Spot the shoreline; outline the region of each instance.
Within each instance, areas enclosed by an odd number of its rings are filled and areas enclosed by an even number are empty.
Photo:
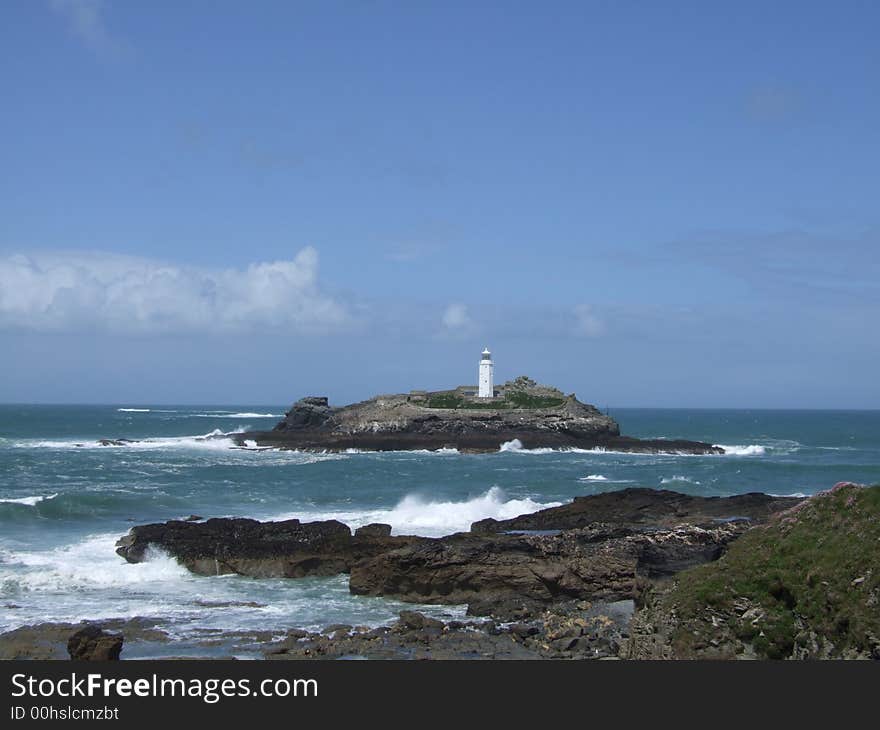
[[[350,594],[389,598],[406,603],[468,608],[465,617],[440,620],[415,607],[401,610],[398,619],[379,626],[328,625],[317,631],[283,624],[262,629],[193,629],[187,638],[174,637],[169,619],[161,616],[37,623],[0,633],[0,658],[66,658],[67,642],[76,634],[78,651],[87,653],[127,644],[132,658],[412,659],[880,658],[880,554],[880,488],[839,482],[833,489],[808,497],[781,497],[755,492],[725,497],[702,497],[664,490],[630,488],[582,496],[564,504],[509,518],[478,520],[466,531],[433,538],[391,534],[391,525],[374,523],[354,530],[334,520],[265,522],[227,517],[137,525],[117,542],[117,552],[132,564],[149,558],[148,548],[157,546],[195,574],[297,580],[303,577],[346,574]],[[849,616],[846,624],[827,625],[823,606],[830,600],[834,615]]]

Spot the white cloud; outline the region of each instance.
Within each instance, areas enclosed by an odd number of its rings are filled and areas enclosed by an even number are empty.
[[[50,8],[65,19],[71,33],[92,50],[99,53],[112,52],[118,52],[124,49],[125,45],[111,35],[107,29],[104,19],[105,0],[50,0]]]
[[[123,333],[207,332],[251,332],[258,328],[302,332],[322,332],[344,326],[351,320],[346,308],[321,291],[317,283],[318,252],[310,246],[301,250],[293,260],[251,264],[244,270],[182,267],[147,259],[99,253],[13,255],[0,259],[0,328],[45,331],[99,330]]]
[[[444,312],[441,319],[443,327],[447,330],[452,330],[456,331],[468,329],[472,327],[473,323],[468,313],[467,307],[463,304],[457,303],[453,303],[448,306]]]
[[[582,304],[575,307],[573,314],[575,319],[574,333],[581,336],[594,337],[602,335],[605,331],[605,324],[595,313],[590,305]]]

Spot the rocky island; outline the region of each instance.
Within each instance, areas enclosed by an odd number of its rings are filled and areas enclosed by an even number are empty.
[[[239,445],[288,449],[330,451],[360,450],[379,451],[427,449],[455,449],[462,452],[494,452],[507,445],[515,448],[598,449],[613,451],[656,453],[723,454],[723,448],[702,442],[659,439],[646,440],[623,436],[616,421],[593,406],[579,401],[574,394],[565,394],[553,387],[539,385],[527,377],[520,377],[492,389],[492,396],[479,396],[473,387],[466,386],[444,391],[412,391],[407,394],[381,395],[362,402],[340,407],[331,407],[326,397],[305,397],[296,402],[272,430],[245,432],[234,436]]]

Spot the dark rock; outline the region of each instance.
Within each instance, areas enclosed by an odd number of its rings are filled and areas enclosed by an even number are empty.
[[[473,608],[482,602],[497,603],[513,600],[542,604],[569,599],[621,600],[637,597],[645,580],[652,575],[666,573],[711,559],[730,541],[746,529],[742,524],[724,523],[708,529],[692,526],[648,532],[601,524],[551,535],[477,535],[462,533],[444,538],[415,542],[360,561],[351,567],[350,589],[353,593],[390,596],[403,600],[426,603],[469,603]]]
[[[119,634],[112,634],[105,632],[99,625],[89,625],[73,633],[68,640],[67,648],[71,660],[86,661],[118,660],[123,646],[123,636]]]
[[[399,625],[403,628],[411,630],[421,630],[429,628],[438,629],[443,629],[445,624],[441,621],[427,616],[419,612],[405,610],[400,612]]]
[[[197,522],[203,520],[204,518],[198,515],[197,515],[192,514],[183,521],[190,522]]]
[[[150,545],[167,552],[192,571],[204,575],[235,573],[255,577],[302,577],[312,575],[330,575],[347,572],[354,562],[409,543],[419,538],[405,537],[352,537],[350,529],[344,524],[335,520],[302,523],[297,519],[277,522],[260,522],[249,519],[220,518],[199,522],[173,521],[137,526],[117,542],[117,553],[131,563],[142,562]]]
[[[23,626],[0,634],[0,660],[17,659],[47,659],[62,660],[68,658],[67,644],[71,634],[85,627],[88,623],[61,623],[47,622],[39,624]],[[128,641],[167,643],[169,639],[168,635],[158,627],[161,620],[139,617],[120,619],[105,619],[101,621],[102,629],[124,634]]]
[[[533,636],[539,633],[539,629],[537,626],[523,623],[518,623],[510,626],[510,632],[519,638],[524,639],[528,637]]]
[[[354,533],[356,537],[390,537],[392,530],[392,526],[384,523],[373,523],[357,528]]]
[[[490,616],[502,621],[522,621],[540,614],[547,607],[543,602],[525,600],[517,596],[495,596],[479,597],[469,602],[467,609],[467,616]]]
[[[803,498],[775,497],[761,493],[750,493],[726,497],[707,497],[693,496],[671,491],[642,488],[628,488],[592,495],[577,497],[570,503],[506,520],[484,519],[470,526],[473,533],[487,534],[511,531],[564,530],[581,528],[598,522],[635,528],[653,527],[670,528],[684,523],[709,526],[727,521],[732,517],[748,518],[742,521],[758,522],[765,520],[771,515],[798,504]]]
[[[275,431],[293,431],[303,429],[319,428],[325,425],[331,417],[332,411],[326,397],[312,397],[303,398],[296,402],[286,414],[284,420],[275,426]]]
[[[353,627],[347,624],[332,624],[326,627],[325,627],[322,633],[326,635],[331,635],[338,632],[347,633],[351,631]]]

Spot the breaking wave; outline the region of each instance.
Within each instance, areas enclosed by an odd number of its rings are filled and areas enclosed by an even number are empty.
[[[471,523],[487,518],[502,520],[560,505],[559,502],[538,502],[530,498],[508,499],[501,488],[494,486],[484,493],[464,501],[435,501],[420,495],[407,495],[391,509],[351,512],[305,513],[287,514],[273,519],[289,519],[295,517],[303,520],[338,519],[353,528],[376,522],[390,524],[395,535],[407,534],[436,537],[469,530]]]
[[[35,506],[41,502],[51,500],[59,495],[55,492],[54,494],[42,496],[31,496],[20,498],[0,498],[0,503],[9,504],[15,504],[27,506]]]
[[[246,431],[248,426],[238,426],[235,430],[229,431],[215,429],[206,434],[190,436],[146,438],[137,440],[115,439],[93,440],[19,440],[12,445],[16,448],[30,448],[67,450],[74,449],[141,449],[150,450],[173,449],[217,449],[224,450],[235,446],[235,442],[229,437]]]
[[[700,482],[692,478],[682,475],[673,475],[675,476],[661,478],[660,483],[662,485],[680,483],[687,483],[696,485],[700,485]]]
[[[608,478],[606,476],[599,474],[591,474],[580,478],[579,481],[608,481]]]
[[[191,575],[188,570],[167,554],[153,547],[149,547],[146,562],[130,564],[115,554],[115,544],[119,534],[91,535],[80,542],[46,551],[33,552],[27,551],[9,553],[5,563],[11,567],[25,568],[13,574],[0,574],[6,593],[12,586],[8,583],[14,583],[19,590],[63,591],[114,587],[155,582],[166,582],[170,579],[189,579]]]
[[[284,417],[280,414],[248,412],[238,412],[234,413],[224,412],[209,412],[205,413],[200,413],[186,414],[187,416],[205,418],[279,418]]]
[[[354,448],[346,448],[343,453],[347,455],[460,455],[458,448],[442,447],[437,449],[416,449],[394,450],[377,450]]]
[[[766,454],[766,447],[758,444],[744,445],[733,445],[715,444],[713,445],[724,449],[725,455],[742,456],[758,456]]]
[[[560,453],[569,451],[574,452],[587,452],[582,449],[557,449],[546,447],[542,447],[529,449],[525,448],[519,439],[513,439],[513,440],[502,443],[498,452],[508,452],[528,454],[543,454]]]

